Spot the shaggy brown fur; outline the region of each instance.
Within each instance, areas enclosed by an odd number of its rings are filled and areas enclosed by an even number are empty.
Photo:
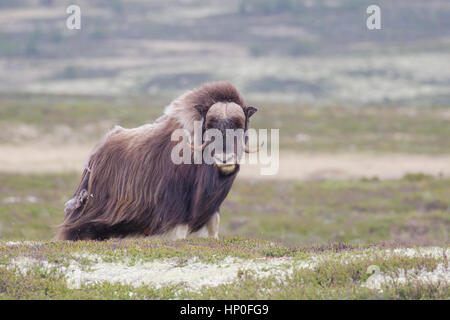
[[[175,129],[184,128],[192,132],[194,120],[202,120],[205,115],[198,111],[198,105],[203,106],[205,113],[215,102],[234,102],[242,107],[245,115],[245,129],[248,129],[248,119],[256,109],[246,106],[240,94],[229,82],[218,82],[207,84],[182,96],[167,107],[164,115],[153,124],[131,129],[115,128],[94,151],[89,158],[74,196],[66,205],[66,217],[59,230],[58,238],[67,240],[102,239],[132,235],[160,235],[181,224],[187,224],[191,233],[203,227],[214,213],[218,211],[221,204],[227,195],[237,174],[239,167],[231,175],[222,175],[214,165],[202,164],[173,164],[170,157],[173,146],[179,142],[171,142],[171,134]]]

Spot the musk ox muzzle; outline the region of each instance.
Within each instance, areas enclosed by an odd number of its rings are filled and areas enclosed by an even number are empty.
[[[235,153],[217,153],[215,154],[214,155],[214,165],[218,168],[221,173],[227,175],[232,173],[236,170],[237,164],[237,157]]]

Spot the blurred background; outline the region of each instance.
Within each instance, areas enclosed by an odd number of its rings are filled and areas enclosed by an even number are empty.
[[[247,97],[314,104],[397,105],[448,105],[450,101],[449,87],[450,71],[450,3],[445,0],[422,1],[418,0],[377,1],[365,0],[241,0],[219,1],[173,0],[163,1],[141,0],[68,1],[60,0],[3,0],[0,5],[0,50],[2,71],[0,81],[1,92],[89,95],[173,95],[207,81],[222,79],[230,80],[246,93]],[[369,31],[366,26],[366,7],[376,2],[382,10],[382,30]],[[81,30],[66,29],[66,8],[72,4],[80,5],[82,20]]]
[[[222,210],[221,235],[263,238],[298,244],[337,241],[360,243],[388,241],[422,244],[450,243],[450,2],[446,0],[315,0],[207,0],[97,0],[93,1],[33,0],[1,0],[0,5],[0,239],[52,239],[56,225],[62,221],[64,203],[74,192],[84,162],[94,144],[115,124],[130,127],[154,121],[174,97],[207,81],[228,80],[235,84],[249,103],[260,107],[252,122],[255,128],[280,128],[280,174],[260,177],[258,167],[244,167]],[[73,3],[81,7],[81,30],[68,30],[66,8]],[[381,7],[381,30],[368,30],[366,8],[374,3]]]

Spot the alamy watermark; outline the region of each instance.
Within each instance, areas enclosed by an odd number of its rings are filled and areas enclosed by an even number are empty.
[[[80,30],[81,28],[81,8],[77,5],[71,5],[67,7],[66,12],[69,15],[66,20],[66,27],[70,30]]]
[[[367,7],[366,12],[369,16],[368,16],[366,21],[366,25],[369,30],[379,30],[382,28],[381,23],[381,8],[377,5],[374,4]],[[81,10],[80,6],[76,5],[71,5],[66,8],[66,13],[70,15],[66,19],[66,27],[71,30],[81,30]]]
[[[381,8],[377,5],[371,5],[367,8],[366,13],[370,15],[369,16],[366,21],[366,25],[369,30],[380,30],[381,28]]]

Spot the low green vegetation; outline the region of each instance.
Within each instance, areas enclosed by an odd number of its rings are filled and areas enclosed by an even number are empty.
[[[407,175],[402,180],[382,181],[376,179],[352,181],[266,182],[257,181],[237,183],[222,209],[223,233],[229,235],[241,235],[274,239],[289,243],[326,243],[330,241],[341,241],[355,243],[364,243],[384,241],[397,241],[418,244],[445,243],[449,241],[450,223],[450,200],[449,196],[450,180],[430,177],[422,175]]]
[[[338,106],[311,107],[295,104],[284,104],[277,105],[264,102],[248,101],[252,104],[258,106],[259,110],[252,120],[252,128],[280,129],[280,149],[285,151],[290,150],[306,152],[354,152],[387,153],[443,154],[450,154],[450,114],[448,108],[411,108],[389,106],[383,107],[368,107],[362,108]],[[97,140],[116,124],[126,127],[133,127],[152,122],[163,113],[164,108],[174,97],[108,98],[80,98],[20,95],[4,96],[0,104],[0,143],[23,143],[30,142],[67,143],[67,139],[72,142],[92,142]]]
[[[183,241],[168,241],[145,239],[115,239],[103,242],[69,242],[53,241],[57,226],[64,220],[64,202],[71,198],[80,177],[78,173],[40,174],[26,174],[0,173],[0,299],[449,299],[448,263],[450,222],[450,178],[432,177],[420,173],[409,174],[398,180],[381,180],[376,177],[343,181],[297,181],[237,180],[221,209],[220,240],[204,239],[190,239]],[[444,108],[371,108],[282,106],[261,104],[253,123],[255,128],[280,128],[281,149],[308,152],[353,152],[433,154],[450,154],[449,112]],[[0,143],[60,143],[71,137],[68,143],[93,142],[115,124],[131,127],[155,120],[171,98],[147,101],[139,98],[130,103],[130,99],[49,97],[5,96],[0,105]],[[189,285],[190,279],[157,285],[150,282],[140,285],[125,281],[91,281],[92,274],[112,268],[133,280],[133,273],[161,268],[165,271],[155,277],[180,269],[180,275],[201,275],[206,265],[220,270],[212,274],[230,273],[230,280],[194,287]],[[367,285],[370,275],[367,270],[374,266],[378,268],[383,276],[396,279],[391,283],[381,281],[378,286]],[[391,254],[388,250],[415,250],[416,246],[434,246],[437,254]],[[417,281],[417,277],[429,273],[445,277],[442,282]],[[81,274],[89,279],[73,287],[67,275]]]
[[[421,245],[448,243],[450,227],[450,200],[448,191],[450,187],[450,178],[435,178],[420,174],[410,175],[399,180],[383,181],[376,179],[366,179],[350,181],[312,181],[302,182],[280,181],[276,182],[253,180],[236,182],[222,207],[220,235],[225,236],[241,236],[256,239],[269,239],[283,242],[287,244],[323,244],[331,242],[346,242],[354,244],[364,244],[383,241],[393,241]],[[74,174],[19,175],[15,174],[0,174],[0,239],[9,240],[48,240],[54,237],[56,226],[63,221],[64,214],[64,204],[72,195],[78,182],[79,176]]]
[[[240,238],[225,238],[219,241],[195,239],[185,241],[111,240],[103,242],[62,242],[0,243],[0,299],[449,299],[449,282],[422,280],[423,274],[430,273],[440,277],[439,270],[448,270],[448,262],[445,251],[449,252],[448,248],[437,248],[434,253],[426,249],[395,249],[402,251],[393,252],[391,246],[356,246],[340,244],[321,246],[286,246],[267,241],[251,240]],[[157,285],[159,279],[151,279],[150,283],[136,284],[117,281],[95,281],[86,279],[76,286],[70,281],[71,271],[83,272],[88,276],[100,258],[103,270],[121,263],[121,272],[133,277],[136,270],[132,267],[148,261],[157,261],[171,264],[171,269],[186,268],[171,282]],[[189,286],[189,272],[199,273],[198,269],[210,265],[228,272],[226,256],[238,259],[242,263],[250,259],[268,267],[253,270],[244,268],[233,271],[229,280],[196,287]],[[370,285],[371,268],[377,266],[381,275],[393,277],[393,282],[381,282],[379,287]],[[286,264],[275,273],[271,264],[276,259]],[[197,259],[193,269],[185,269],[198,257],[205,264],[199,265]],[[25,265],[23,258],[34,263]],[[405,280],[399,280],[403,274],[408,274]],[[415,254],[406,254],[407,250],[414,250]]]

